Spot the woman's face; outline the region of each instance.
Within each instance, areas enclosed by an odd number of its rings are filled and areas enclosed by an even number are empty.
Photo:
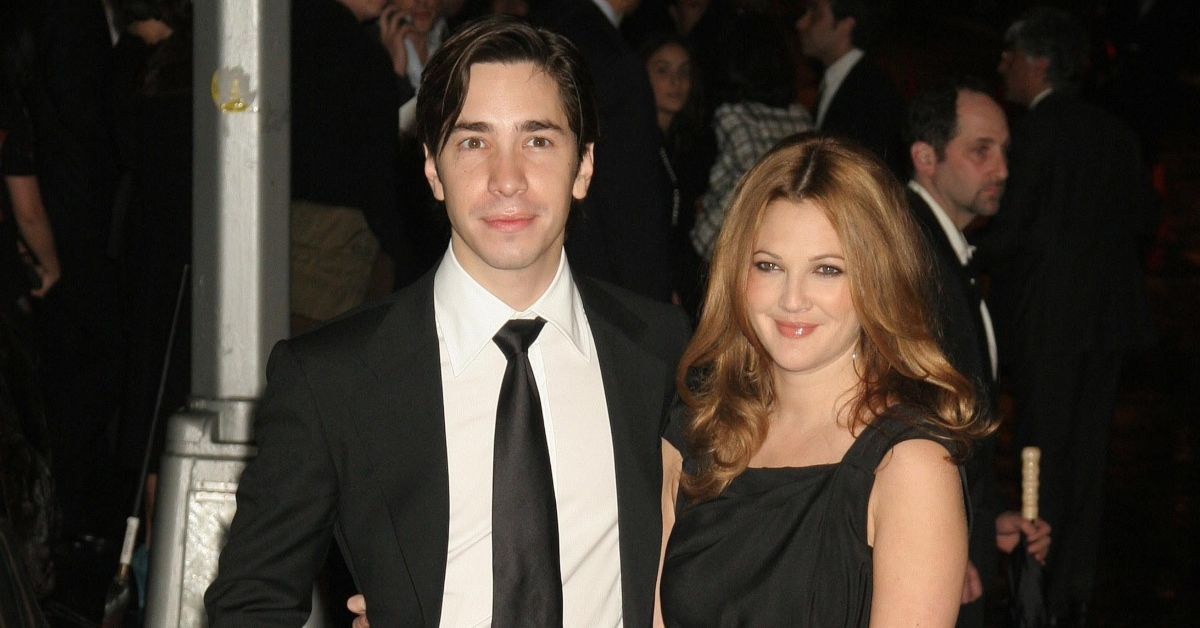
[[[852,301],[844,252],[837,234],[821,208],[809,201],[798,203],[777,199],[767,206],[750,258],[746,288],[746,301],[752,325],[760,341],[772,359],[775,373],[814,373],[852,357],[861,329]]]
[[[659,112],[673,115],[679,112],[687,101],[691,88],[691,62],[688,52],[681,46],[675,43],[669,43],[662,46],[647,59],[646,66],[654,94],[656,105]]]

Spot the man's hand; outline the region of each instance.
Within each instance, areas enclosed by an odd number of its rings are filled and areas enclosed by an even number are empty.
[[[393,69],[397,76],[406,76],[407,70],[407,56],[405,41],[412,29],[412,23],[408,11],[400,8],[394,4],[389,4],[380,15],[379,24],[381,42],[388,52],[393,64]]]
[[[1016,547],[1022,534],[1025,535],[1027,550],[1040,563],[1044,564],[1051,542],[1051,526],[1045,521],[1040,518],[1032,522],[1026,520],[1016,511],[1006,511],[997,516],[995,523],[996,527],[996,543],[999,550],[1007,554],[1011,553]]]
[[[983,590],[982,580],[978,571],[972,562],[968,561],[965,575],[961,600],[961,604],[965,605],[976,601],[982,596]]]
[[[366,606],[365,597],[361,594],[357,594],[347,599],[347,608],[357,616],[352,623],[352,628],[368,628],[369,624],[366,613]]]

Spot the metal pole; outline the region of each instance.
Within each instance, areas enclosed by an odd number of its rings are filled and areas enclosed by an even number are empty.
[[[205,627],[203,595],[216,572],[217,559],[236,506],[235,494],[240,474],[253,454],[253,411],[264,384],[265,365],[271,346],[288,333],[288,301],[290,1],[284,0],[211,0],[194,4],[194,184],[192,397],[188,408],[170,418],[161,466],[147,601],[146,626]],[[307,625],[324,625],[319,613],[315,613]]]

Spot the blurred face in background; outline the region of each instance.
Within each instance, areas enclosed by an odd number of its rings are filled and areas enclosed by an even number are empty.
[[[683,108],[689,97],[691,89],[691,59],[687,51],[680,44],[669,42],[655,50],[647,59],[646,67],[655,98],[656,107],[661,121],[665,115],[668,121]]]
[[[440,5],[439,0],[392,0],[391,4],[402,13],[408,15],[412,26],[412,32],[421,35],[429,34],[440,15]]]
[[[804,12],[795,25],[800,40],[802,53],[806,56],[818,59],[827,65],[838,59],[840,50],[848,45],[849,32],[853,24],[845,19],[836,22],[828,0],[812,0],[807,5]]]

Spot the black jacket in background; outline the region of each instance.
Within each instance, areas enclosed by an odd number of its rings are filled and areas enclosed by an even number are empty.
[[[671,297],[672,277],[670,233],[671,188],[660,154],[661,134],[656,123],[654,100],[642,61],[624,42],[620,33],[590,0],[557,0],[543,5],[540,22],[571,40],[581,51],[592,75],[599,112],[600,138],[595,147],[595,171],[586,200],[576,209],[568,226],[566,248],[573,270],[663,301]]]
[[[386,50],[369,29],[358,23],[352,13],[335,0],[295,0],[292,13],[291,104],[291,198],[359,208],[385,251],[394,256],[403,248],[400,218],[396,206],[395,176],[398,126],[399,86]]]

